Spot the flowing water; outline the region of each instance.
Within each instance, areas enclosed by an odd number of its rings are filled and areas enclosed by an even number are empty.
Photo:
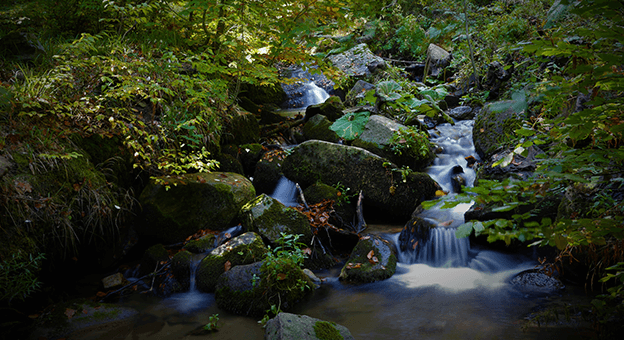
[[[293,312],[331,321],[346,326],[357,339],[583,339],[572,327],[522,331],[523,318],[546,297],[542,294],[520,291],[509,283],[510,278],[523,270],[536,267],[535,261],[522,255],[511,255],[472,246],[468,239],[455,239],[455,228],[463,222],[463,215],[470,204],[462,204],[453,209],[431,208],[420,215],[436,225],[419,253],[400,253],[396,274],[385,281],[360,285],[344,284],[337,279],[340,267],[316,273],[325,280],[323,284],[307,301],[301,302]],[[235,316],[221,310],[216,306],[213,294],[199,293],[193,287],[189,292],[162,299],[134,295],[122,304],[139,310],[139,316],[115,328],[94,329],[84,339],[174,339],[197,338],[190,334],[208,322],[211,315],[218,314],[220,330],[208,336],[212,339],[263,339],[265,334],[254,318]],[[445,124],[432,131],[433,141],[444,150],[427,171],[448,193],[446,199],[454,199],[451,177],[457,173],[457,166],[461,166],[466,185],[472,185],[475,175],[465,158],[475,154],[471,136],[472,121],[462,121],[453,126]],[[283,179],[272,194],[286,204],[294,204],[296,191],[294,182]],[[390,239],[398,240],[398,232],[384,235]]]

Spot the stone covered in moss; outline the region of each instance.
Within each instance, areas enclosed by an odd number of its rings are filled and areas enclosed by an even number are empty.
[[[190,286],[190,280],[193,257],[192,253],[186,250],[183,250],[174,255],[171,261],[171,267],[173,274],[178,282],[181,286],[183,290],[188,290]]]
[[[342,269],[339,278],[341,280],[358,283],[364,283],[384,280],[392,276],[395,272],[396,268],[397,258],[389,242],[377,236],[368,235],[362,237],[352,252],[350,258]]]
[[[237,144],[257,143],[260,137],[260,127],[257,119],[252,113],[242,111],[237,114],[235,114],[229,119],[224,127],[224,130],[221,134],[221,142],[223,145],[230,144]]]
[[[338,227],[344,227],[345,225],[353,222],[355,214],[355,204],[358,198],[356,197],[347,198],[347,195],[353,195],[357,194],[353,190],[349,190],[343,193],[334,187],[323,183],[316,183],[304,189],[304,196],[308,204],[316,204],[321,202],[324,200],[332,200],[335,202],[333,206],[338,221],[335,221],[333,216],[330,215],[330,223]],[[344,188],[345,191],[348,188]]]
[[[308,218],[300,212],[283,204],[275,199],[263,193],[245,205],[240,212],[240,219],[244,227],[248,230],[252,230],[260,235],[272,245],[276,245],[281,233],[302,235],[298,241],[308,244],[312,241],[312,233],[310,224]]]
[[[137,232],[142,235],[153,237],[164,243],[174,243],[182,241],[199,230],[204,229],[223,230],[229,228],[241,207],[255,196],[255,189],[249,180],[239,174],[214,172],[212,173],[186,174],[175,178],[163,177],[151,181],[141,194],[140,199],[143,209],[141,223],[137,227]]]
[[[344,105],[338,96],[330,96],[324,103],[307,106],[306,111],[305,120],[310,120],[316,115],[322,115],[326,117],[329,121],[333,122],[343,116]]]
[[[400,166],[407,166],[416,171],[424,170],[433,160],[436,157],[432,151],[433,147],[427,138],[416,133],[414,138],[405,138],[400,145],[402,151],[399,153],[392,150],[393,136],[401,129],[408,129],[407,127],[388,118],[378,115],[373,115],[369,119],[362,134],[352,142],[352,145],[363,148],[380,156],[388,159]],[[419,153],[422,147],[424,154]]]
[[[276,149],[264,153],[260,161],[256,165],[253,175],[253,183],[256,190],[257,194],[265,193],[270,195],[272,193],[280,178],[283,176],[281,168],[283,161],[287,153],[280,149]]]
[[[250,144],[234,145],[228,145],[223,147],[222,150],[224,154],[228,154],[232,156],[238,160],[242,164],[245,176],[252,176],[255,170],[256,165],[260,160],[266,151],[261,144],[255,143]]]
[[[320,114],[316,114],[306,122],[302,129],[302,133],[305,140],[312,140],[310,139],[322,140],[335,143],[339,141],[339,137],[336,132],[330,129],[330,127],[333,123],[324,115]]]
[[[238,265],[249,264],[261,260],[265,255],[267,250],[260,236],[252,232],[248,232],[235,238],[216,248],[207,255],[199,264],[196,275],[196,283],[199,290],[206,292],[213,292],[219,276],[227,270]]]
[[[162,244],[156,244],[147,249],[144,254],[140,263],[139,276],[143,276],[153,272],[158,269],[162,267],[162,262],[167,262],[169,259],[169,254]]]
[[[215,240],[216,236],[212,234],[206,235],[201,237],[201,238],[189,241],[183,248],[187,250],[192,253],[198,254],[207,252],[213,249],[215,244]]]
[[[521,128],[525,116],[523,112],[515,112],[513,109],[513,101],[503,102],[491,103],[483,107],[476,115],[473,130],[473,138],[475,149],[481,158],[486,161],[500,148],[504,148],[506,145],[515,134],[515,130]],[[507,106],[510,107],[502,111],[496,111],[496,108]]]
[[[234,314],[258,316],[262,315],[274,305],[280,305],[281,310],[289,310],[299,301],[311,292],[314,284],[298,265],[287,259],[278,259],[279,267],[269,268],[266,261],[258,262],[252,264],[236,266],[219,277],[216,289],[215,298],[218,306]],[[278,270],[276,274],[273,269]]]
[[[346,327],[333,323],[314,318],[304,315],[299,315],[282,312],[272,319],[268,321],[266,325],[265,336],[265,340],[285,340],[289,339],[308,340],[349,340],[354,338]]]
[[[391,220],[408,219],[412,211],[424,200],[433,198],[440,187],[428,174],[413,172],[406,174],[405,181],[400,172],[391,170],[398,167],[389,161],[361,148],[313,140],[305,142],[294,148],[292,153],[285,160],[283,166],[283,173],[290,179],[298,183],[305,188],[315,183],[320,182],[334,186],[339,183],[351,189],[355,193],[363,192],[364,200],[364,212],[372,213]]]
[[[223,153],[216,156],[215,160],[219,162],[218,170],[221,172],[231,172],[240,174],[244,176],[244,170],[241,162],[230,154]]]
[[[354,77],[367,76],[371,75],[371,70],[386,68],[386,63],[382,58],[373,54],[365,43],[362,43],[342,53],[329,56],[328,58],[334,66],[345,72],[349,76]]]

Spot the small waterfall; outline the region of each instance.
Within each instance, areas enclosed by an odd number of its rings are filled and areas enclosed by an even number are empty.
[[[189,277],[189,293],[192,293],[197,292],[196,285],[196,275],[197,269],[201,261],[207,255],[205,254],[194,254],[189,265],[190,272]]]
[[[275,199],[279,201],[283,204],[287,206],[294,206],[298,205],[297,198],[297,192],[296,183],[283,176],[279,180],[273,192],[270,196]]]
[[[173,295],[164,300],[166,305],[182,313],[190,313],[202,309],[214,302],[214,294],[203,293],[196,288],[196,275],[197,269],[202,259],[208,254],[194,254],[191,258],[189,265],[190,274],[189,275],[189,290],[186,292],[173,294]]]
[[[420,239],[416,245],[412,242],[413,247],[409,247],[399,255],[400,262],[409,264],[416,263],[426,264],[433,267],[465,267],[469,265],[475,252],[471,252],[468,238],[459,239],[455,237],[456,228],[464,222],[464,214],[472,204],[460,204],[451,209],[441,209],[443,202],[423,212],[418,216],[427,222],[426,228],[431,228],[429,232],[419,235],[426,235],[424,239]],[[472,121],[459,121],[455,125],[445,124],[440,125],[434,130],[430,131],[432,138],[432,143],[436,144],[442,151],[435,160],[433,165],[425,170],[434,180],[436,180],[447,194],[444,200],[453,200],[455,196],[452,177],[460,175],[466,186],[472,186],[476,175],[473,169],[469,167],[466,157],[476,155],[472,140]],[[411,240],[418,236],[404,237]]]
[[[303,89],[304,93],[303,99],[303,103],[302,107],[306,107],[312,105],[323,103],[330,96],[326,91],[319,87],[313,82],[309,82],[305,84]]]

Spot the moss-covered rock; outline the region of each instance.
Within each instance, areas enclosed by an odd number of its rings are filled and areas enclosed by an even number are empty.
[[[225,154],[223,153],[216,156],[215,160],[219,162],[218,170],[221,172],[230,172],[239,174],[244,175],[244,169],[240,161],[236,158],[230,154]]]
[[[305,120],[309,120],[316,115],[320,114],[325,116],[329,121],[333,122],[343,116],[344,105],[338,96],[331,96],[324,102],[320,104],[311,105],[306,108]]]
[[[258,120],[253,114],[243,111],[233,116],[223,128],[224,130],[221,135],[221,145],[232,144],[242,144],[257,143],[260,137],[260,128]]]
[[[354,77],[368,76],[371,75],[371,70],[380,69],[384,69],[386,66],[385,61],[380,57],[373,54],[365,43],[362,43],[342,53],[334,55],[328,57],[332,64],[344,72],[349,76]]]
[[[299,315],[282,312],[266,323],[265,340],[287,340],[291,339],[306,340],[349,340],[354,338],[346,327],[330,322],[314,318],[304,315]]]
[[[363,148],[380,156],[388,159],[400,166],[407,166],[416,171],[420,171],[429,166],[435,157],[432,151],[433,148],[427,137],[416,131],[412,133],[402,132],[406,136],[398,139],[396,135],[399,130],[410,131],[409,128],[390,119],[379,115],[373,115],[369,119],[362,134],[353,141],[351,145]],[[396,151],[392,149],[395,147]]]
[[[277,240],[281,237],[281,233],[302,235],[298,241],[308,244],[312,241],[311,227],[308,218],[300,212],[287,206],[263,193],[242,207],[240,213],[240,219],[244,227],[248,230],[252,230],[260,235],[272,245],[277,245]]]
[[[333,206],[335,212],[335,216],[330,216],[330,223],[338,227],[344,227],[348,224],[353,222],[355,214],[355,202],[358,198],[354,197],[348,198],[350,194],[352,196],[356,194],[353,190],[348,190],[348,192],[343,192],[332,186],[319,182],[307,187],[304,191],[304,196],[308,204],[316,204],[326,200],[332,200],[335,202]],[[346,191],[347,187],[343,189]]]
[[[365,212],[374,214],[391,220],[408,219],[412,211],[424,200],[430,199],[435,196],[435,191],[440,189],[439,185],[427,174],[415,172],[403,173],[391,170],[399,167],[387,160],[361,148],[342,145],[321,141],[314,140],[305,142],[294,148],[292,153],[284,160],[283,171],[286,177],[298,183],[305,188],[315,183],[320,182],[334,186],[339,183],[351,189],[355,193],[363,192]]]
[[[264,153],[261,159],[256,165],[253,175],[253,183],[256,190],[257,194],[265,193],[270,195],[272,193],[279,180],[283,175],[281,167],[287,153],[280,149],[272,150]]]
[[[316,114],[306,122],[302,129],[302,135],[305,140],[311,140],[313,139],[326,141],[335,143],[339,141],[339,137],[336,132],[330,129],[330,127],[333,123],[325,116],[321,114]]]
[[[504,148],[515,134],[515,130],[521,128],[525,115],[521,112],[515,112],[513,109],[513,102],[503,102],[491,103],[485,106],[476,114],[473,129],[473,141],[477,152],[482,159],[487,161],[499,148]],[[509,107],[502,111],[496,111],[500,107]]]
[[[279,259],[279,267],[267,267],[267,261],[258,262],[253,264],[237,266],[219,276],[216,288],[215,298],[218,306],[232,313],[244,315],[260,316],[270,310],[272,305],[280,305],[281,310],[291,310],[296,303],[312,292],[313,283],[298,265],[287,259]],[[278,270],[276,274],[273,269]]]
[[[198,254],[208,252],[214,248],[216,236],[212,234],[206,235],[201,237],[201,238],[189,241],[183,248],[187,250],[192,253]]]
[[[171,261],[171,269],[177,281],[181,286],[183,290],[188,290],[190,286],[190,280],[192,265],[193,258],[193,254],[187,250],[183,250],[174,255]]]
[[[341,280],[357,283],[373,282],[387,279],[395,273],[396,269],[397,258],[392,247],[388,241],[376,236],[368,235],[362,237],[352,252],[350,258],[342,269],[339,278]]]
[[[162,244],[156,244],[147,249],[144,254],[142,258],[140,263],[139,276],[143,276],[153,272],[162,267],[161,263],[169,261],[169,254]]]
[[[140,199],[143,209],[140,219],[141,223],[137,225],[137,232],[141,235],[153,237],[164,243],[174,243],[182,241],[199,230],[204,229],[223,230],[229,228],[241,207],[255,196],[255,189],[248,179],[238,174],[215,172],[211,173],[187,174],[176,178],[162,177],[151,181],[141,194]]]
[[[223,147],[223,153],[229,154],[238,160],[239,160],[243,167],[244,173],[248,177],[253,175],[255,170],[256,165],[260,160],[266,151],[261,144],[255,143],[250,144],[234,145],[228,145]]]
[[[218,279],[220,275],[230,268],[238,265],[249,264],[261,260],[265,255],[267,250],[260,236],[252,232],[248,232],[239,236],[216,248],[207,255],[199,264],[196,275],[196,283],[199,290],[206,292],[213,292]]]

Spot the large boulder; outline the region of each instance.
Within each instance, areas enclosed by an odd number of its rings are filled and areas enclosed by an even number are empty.
[[[279,305],[282,310],[288,310],[313,290],[314,284],[298,265],[287,259],[276,259],[275,262],[266,260],[247,265],[239,265],[222,274],[218,279],[215,295],[216,302],[219,307],[233,314],[259,316],[264,314],[274,305]]]
[[[412,211],[424,200],[432,199],[440,188],[438,184],[427,174],[408,171],[393,171],[399,167],[387,160],[361,148],[314,140],[303,143],[294,148],[292,152],[284,161],[283,170],[285,176],[298,183],[304,188],[318,182],[334,186],[339,183],[350,189],[355,193],[363,192],[364,200],[364,211],[379,215],[391,220],[408,219]]]
[[[140,219],[141,223],[137,225],[137,231],[140,235],[153,237],[164,243],[175,243],[183,241],[189,236],[202,229],[222,230],[231,227],[232,221],[237,215],[241,207],[255,196],[255,189],[249,180],[241,175],[233,173],[212,172],[208,173],[187,174],[175,177],[162,177],[151,180],[140,196],[140,201],[143,208],[142,215]]]
[[[309,245],[312,239],[312,233],[310,224],[308,218],[300,212],[290,207],[287,207],[277,200],[265,194],[261,194],[241,208],[240,213],[240,219],[244,227],[248,230],[256,232],[271,245],[277,245],[282,233],[300,235],[299,241]]]
[[[335,143],[339,141],[340,138],[335,131],[331,130],[330,127],[333,123],[324,115],[320,114],[316,114],[306,122],[302,129],[303,136],[305,140],[311,140],[313,139],[326,141]]]
[[[388,159],[400,166],[408,166],[412,169],[418,171],[422,170],[428,166],[433,160],[436,157],[432,151],[432,147],[427,137],[421,134],[416,130],[411,129],[391,119],[378,115],[372,115],[369,119],[361,135],[352,142],[352,145],[363,148],[380,156]],[[403,137],[397,138],[400,129]]]
[[[265,340],[288,340],[292,339],[305,340],[319,340],[338,339],[349,340],[354,338],[346,327],[333,323],[314,318],[304,315],[300,315],[282,312],[272,319],[267,322],[265,330]]]
[[[214,249],[201,261],[197,269],[196,276],[196,284],[198,289],[205,292],[213,292],[220,275],[235,266],[253,263],[262,259],[265,255],[267,250],[260,236],[252,232],[247,232]]]
[[[397,258],[394,249],[388,240],[372,235],[362,237],[352,252],[350,257],[345,265],[342,269],[339,278],[340,280],[358,283],[364,283],[384,280],[390,277],[395,273],[396,269]]]
[[[349,76],[369,76],[377,69],[384,69],[386,66],[385,61],[380,57],[373,54],[365,43],[362,43],[340,54],[328,56],[328,59],[339,69],[344,72]]]
[[[500,148],[504,146],[509,137],[515,134],[515,130],[521,128],[525,116],[523,111],[517,112],[514,109],[515,104],[512,100],[505,102],[499,102],[487,104],[476,114],[473,129],[473,140],[475,149],[481,158],[486,161]]]

